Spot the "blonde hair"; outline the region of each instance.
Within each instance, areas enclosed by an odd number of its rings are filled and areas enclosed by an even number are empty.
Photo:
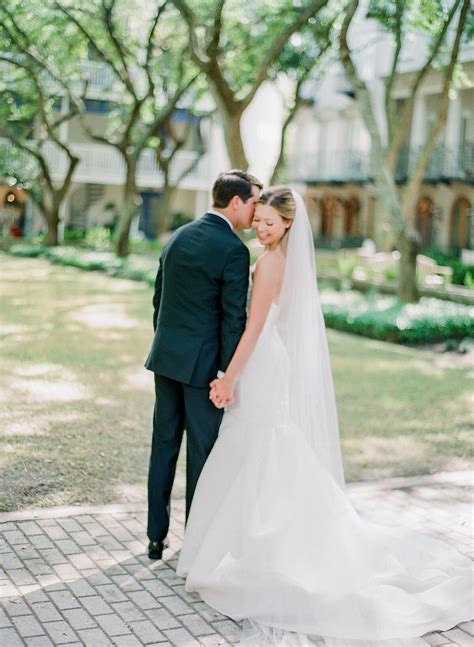
[[[280,186],[270,186],[264,191],[256,204],[268,205],[274,208],[279,214],[284,221],[294,221],[296,210],[296,205],[291,188]]]

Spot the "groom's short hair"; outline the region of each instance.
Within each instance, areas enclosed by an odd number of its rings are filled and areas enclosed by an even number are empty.
[[[212,190],[213,202],[213,206],[217,208],[223,208],[227,207],[231,199],[237,195],[245,202],[252,196],[252,186],[257,186],[261,191],[264,185],[254,176],[241,170],[233,169],[232,170],[220,173],[215,182]]]

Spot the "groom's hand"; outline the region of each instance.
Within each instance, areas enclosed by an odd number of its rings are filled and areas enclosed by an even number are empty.
[[[210,399],[216,408],[222,409],[234,402],[234,385],[229,383],[225,378],[222,378],[213,380],[210,384],[211,389],[210,392]]]

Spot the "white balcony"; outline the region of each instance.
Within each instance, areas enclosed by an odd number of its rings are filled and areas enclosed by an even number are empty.
[[[81,93],[83,89],[83,82],[87,80],[87,97],[99,99],[111,99],[120,97],[120,93],[123,85],[108,64],[98,61],[81,61],[79,64],[79,75],[82,81],[74,81],[72,88],[77,93]],[[139,95],[146,92],[147,88],[147,82],[146,75],[142,68],[138,66],[131,69],[131,77],[134,84],[135,88]]]
[[[288,173],[292,179],[303,182],[340,184],[345,183],[363,183],[373,179],[374,175],[373,162],[370,151],[355,150],[317,151],[288,158]],[[424,175],[424,180],[430,182],[458,181],[472,183],[474,179],[474,142],[466,142],[456,147],[447,147],[442,144],[436,145],[432,151]],[[395,176],[398,183],[405,183],[411,175],[419,158],[420,152],[420,147],[404,148],[400,151]]]
[[[313,153],[304,153],[288,158],[288,172],[290,178],[299,181],[314,183],[358,183],[366,181],[370,176],[370,151],[344,150],[329,150],[317,151]]]
[[[110,99],[120,96],[121,83],[117,78],[110,66],[103,62],[97,61],[80,61],[78,65],[75,76],[69,79],[70,85],[75,94],[82,95],[84,81],[87,81],[87,97],[101,99]],[[14,81],[17,77],[18,71],[17,67],[5,61],[0,61],[0,76],[5,82],[10,83]],[[146,88],[146,77],[144,71],[137,66],[132,72],[132,78],[138,92],[144,92]],[[47,90],[57,95],[65,95],[64,88],[48,74],[45,74],[43,78],[47,81]],[[11,58],[15,58],[14,54],[8,53]]]
[[[84,143],[84,144],[70,144],[71,151],[81,159],[76,168],[73,179],[75,183],[88,183],[114,185],[123,185],[125,181],[125,165],[121,156],[115,148],[103,145]],[[137,175],[137,183],[140,188],[160,189],[163,184],[163,175],[156,163],[154,151],[150,149],[145,149],[140,158]],[[197,163],[191,172],[180,182],[180,188],[190,190],[208,190],[210,181],[209,170],[209,157],[206,153]],[[43,150],[54,180],[59,181],[64,178],[67,166],[67,157],[55,144],[47,143]],[[171,181],[175,182],[181,175],[197,158],[197,153],[192,151],[180,151],[176,156],[172,166]],[[3,154],[7,153],[11,146],[7,141],[3,140],[0,144]]]
[[[116,81],[115,75],[111,67],[101,62],[91,61],[84,61],[80,63],[80,68],[81,76],[88,79],[89,88],[90,90],[107,89],[111,89]]]

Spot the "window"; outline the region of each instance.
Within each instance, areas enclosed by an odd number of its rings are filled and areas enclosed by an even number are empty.
[[[455,202],[451,211],[450,226],[450,239],[449,243],[451,248],[454,249],[471,248],[471,231],[470,233],[472,209],[470,203],[466,197],[460,197]]]
[[[86,112],[92,114],[106,114],[110,112],[109,102],[95,99],[86,99],[85,102]]]
[[[433,201],[428,197],[424,197],[419,200],[416,216],[416,226],[420,234],[422,241],[422,247],[426,248],[430,247],[433,241]]]

